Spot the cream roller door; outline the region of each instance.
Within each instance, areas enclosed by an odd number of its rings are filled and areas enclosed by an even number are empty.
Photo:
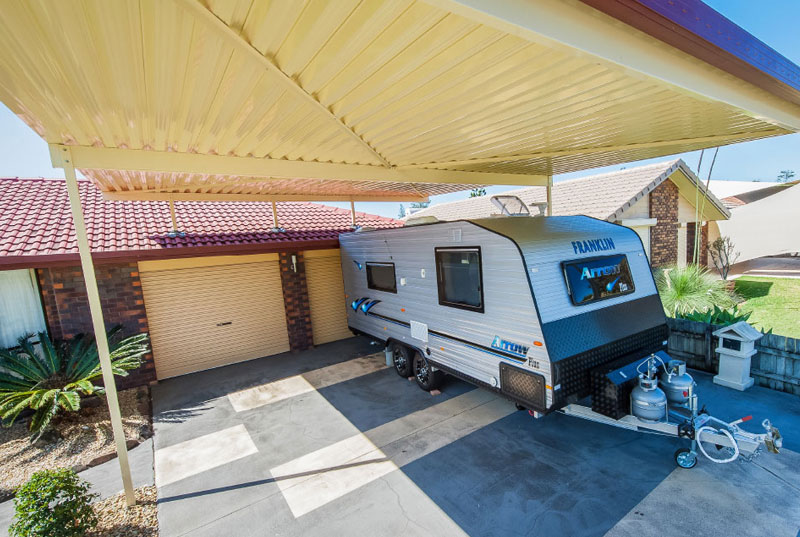
[[[289,345],[279,267],[276,255],[247,256],[251,262],[243,263],[241,258],[231,257],[189,259],[185,260],[140,262],[140,272],[157,376],[161,379],[288,351]]]
[[[343,339],[352,336],[347,324],[346,308],[339,250],[333,250],[309,251],[304,254],[309,303],[312,327],[313,341],[315,345]]]

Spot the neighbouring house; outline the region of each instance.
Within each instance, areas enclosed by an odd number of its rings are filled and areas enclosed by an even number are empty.
[[[731,218],[726,222],[720,224],[721,234],[730,237],[740,255],[737,259],[740,263],[770,256],[790,256],[796,259],[800,248],[800,219],[797,215],[800,204],[800,181],[782,183],[766,188],[738,194],[724,199],[731,207]]]
[[[585,215],[627,226],[635,230],[640,237],[653,266],[684,265],[693,260],[696,221],[701,220],[701,247],[698,263],[708,265],[707,245],[719,235],[717,221],[726,220],[731,215],[721,201],[708,191],[683,160],[671,161],[637,167],[555,183],[552,190],[553,215]],[[414,217],[433,216],[441,220],[453,220],[486,217],[500,212],[492,204],[489,195],[434,205],[415,213]],[[516,196],[529,205],[546,201],[546,190],[541,187],[528,187],[503,193]],[[703,216],[698,218],[701,207]]]
[[[254,358],[303,349],[350,336],[346,321],[337,235],[351,231],[351,211],[308,202],[277,203],[278,222],[283,231],[274,231],[271,202],[175,202],[175,216],[182,236],[171,236],[172,220],[168,202],[106,201],[92,182],[79,182],[106,325],[122,324],[126,334],[150,332],[153,353],[125,385],[133,385]],[[53,338],[68,338],[91,331],[91,322],[64,180],[4,178],[0,184],[0,347],[13,346],[20,335],[46,330]],[[381,228],[400,226],[402,221],[356,212],[357,225]]]

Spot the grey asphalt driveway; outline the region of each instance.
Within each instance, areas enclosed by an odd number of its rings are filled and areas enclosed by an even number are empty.
[[[742,394],[712,384],[708,375],[699,375],[700,395],[714,415],[732,419],[753,413],[755,429],[767,414],[783,431],[787,448],[778,456],[764,454],[754,462],[719,465],[703,460],[691,471],[676,469],[671,454],[682,443],[670,438],[615,429],[557,414],[536,420],[489,393],[453,379],[447,380],[440,395],[432,396],[383,366],[383,356],[363,338],[352,338],[302,353],[275,356],[164,381],[154,388],[156,482],[159,486],[159,514],[162,537],[236,535],[473,535],[739,535],[797,537],[800,520],[800,398],[756,387]]]

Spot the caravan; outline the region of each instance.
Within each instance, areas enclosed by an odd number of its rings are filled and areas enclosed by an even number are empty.
[[[437,389],[446,373],[497,393],[539,418],[554,411],[618,427],[659,433],[690,439],[692,447],[677,450],[674,461],[684,469],[695,466],[698,452],[706,454],[702,442],[729,448],[734,454],[714,462],[725,462],[756,453],[763,447],[776,453],[781,445],[780,433],[765,419],[765,434],[752,434],[737,427],[742,420],[726,423],[699,410],[693,382],[683,363],[667,355],[668,326],[645,251],[639,236],[629,228],[584,216],[531,217],[521,200],[493,199],[506,215],[480,219],[443,222],[429,219],[400,228],[344,234],[339,238],[349,326],[354,333],[366,335],[386,345],[387,357],[401,377],[413,377],[423,390]],[[580,403],[591,394],[591,408]]]
[[[352,330],[380,340],[391,348],[395,368],[401,376],[414,376],[423,389],[434,389],[445,372],[495,391],[543,415],[589,394],[589,370],[628,355],[639,357],[665,348],[667,337],[666,320],[642,243],[636,233],[628,228],[583,216],[543,217],[500,217],[463,221],[426,223],[394,229],[347,234],[340,237],[345,290],[349,300],[348,323]]]

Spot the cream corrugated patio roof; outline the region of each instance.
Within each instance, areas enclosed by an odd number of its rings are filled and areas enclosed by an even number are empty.
[[[550,175],[800,131],[797,68],[762,44],[761,63],[736,58],[736,50],[718,50],[719,62],[675,21],[679,15],[650,13],[674,22],[658,36],[639,20],[598,10],[624,2],[580,2],[576,0],[368,0],[294,1],[238,0],[106,0],[42,1],[8,0],[0,13],[0,99],[50,144],[55,165],[67,157],[111,199],[411,200],[485,184],[546,185]],[[721,25],[738,47],[753,43],[752,35]],[[698,13],[716,25],[729,22],[704,6]]]

